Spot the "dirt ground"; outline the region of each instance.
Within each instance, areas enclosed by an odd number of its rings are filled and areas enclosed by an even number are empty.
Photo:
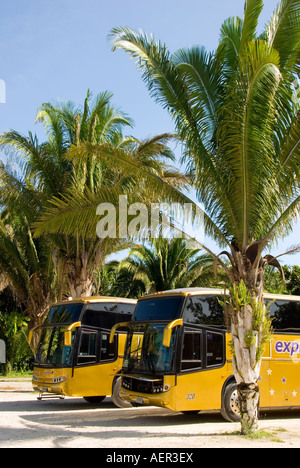
[[[178,449],[221,448],[300,448],[300,409],[289,412],[269,412],[262,415],[259,422],[260,429],[266,431],[265,437],[254,440],[250,440],[237,434],[240,428],[239,424],[225,422],[219,414],[201,414],[190,416],[154,407],[128,408],[124,409],[115,408],[108,396],[100,405],[94,406],[79,398],[54,399],[38,401],[36,393],[32,389],[30,381],[7,381],[0,378],[0,448],[115,448],[150,448],[161,449],[174,448]]]

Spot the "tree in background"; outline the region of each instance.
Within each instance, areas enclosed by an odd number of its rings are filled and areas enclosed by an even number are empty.
[[[296,295],[300,296],[300,267],[296,265],[290,266],[284,265],[283,269],[285,280],[285,282],[283,278],[282,274],[272,267],[267,267],[265,274],[265,290],[270,293],[285,294]]]
[[[218,49],[212,54],[201,47],[183,49],[171,54],[166,45],[143,33],[138,33],[128,28],[116,28],[111,32],[115,49],[123,49],[134,58],[152,97],[168,111],[184,144],[184,161],[193,175],[199,201],[204,205],[206,234],[213,237],[224,249],[221,254],[229,260],[229,266],[222,260],[221,255],[214,255],[215,260],[225,271],[232,285],[229,304],[225,308],[230,319],[230,329],[233,346],[233,365],[240,403],[242,433],[253,432],[257,427],[257,411],[259,396],[258,381],[263,350],[270,328],[263,302],[264,270],[267,265],[281,266],[275,258],[262,252],[277,239],[284,237],[292,230],[294,221],[299,217],[300,205],[299,179],[300,175],[300,130],[299,105],[294,99],[294,81],[300,70],[300,0],[282,0],[262,34],[257,34],[258,20],[263,7],[263,0],[246,0],[243,20],[237,17],[227,19],[222,25]]]
[[[208,286],[212,279],[216,282],[213,274],[212,265],[213,260],[208,254],[201,255],[201,249],[189,249],[185,239],[177,238],[170,239],[166,238],[157,238],[150,241],[146,244],[142,245],[138,245],[130,251],[128,258],[122,261],[120,265],[120,271],[125,270],[130,271],[134,273],[134,278],[144,282],[146,294],[178,288]]]
[[[27,341],[27,332],[29,317],[24,317],[23,308],[13,295],[10,289],[6,288],[0,294],[0,339],[4,340],[6,344],[6,363],[1,365],[0,366],[0,376],[2,374],[6,375],[12,372],[20,372],[25,373],[30,370],[33,362],[33,355],[31,350]]]
[[[14,131],[5,132],[0,138],[0,147],[9,157],[18,163],[16,173],[10,164],[1,166],[0,200],[3,207],[3,221],[0,236],[0,265],[3,287],[8,284],[26,305],[25,310],[32,318],[31,327],[41,325],[50,302],[65,296],[79,297],[91,295],[95,285],[94,272],[104,263],[106,256],[128,246],[128,238],[97,238],[95,229],[79,231],[80,221],[84,222],[85,212],[81,204],[87,203],[95,219],[97,206],[100,200],[118,205],[119,194],[128,194],[135,202],[146,196],[145,177],[136,178],[136,167],[147,174],[151,173],[154,179],[163,178],[168,186],[185,185],[186,179],[166,162],[174,162],[174,157],[167,144],[172,136],[164,134],[141,141],[131,136],[123,137],[123,127],[132,125],[129,118],[111,105],[111,95],[107,93],[98,94],[92,103],[89,91],[82,107],[76,107],[71,102],[54,104],[44,103],[37,114],[37,120],[43,123],[48,139],[41,144],[30,132],[28,137]],[[59,213],[56,225],[44,221],[53,215],[52,210]],[[39,237],[33,236],[33,227],[38,225]],[[72,210],[79,199],[79,213]],[[72,216],[67,220],[65,211]],[[65,227],[69,228],[68,233],[62,231]],[[96,206],[92,203],[96,199]]]

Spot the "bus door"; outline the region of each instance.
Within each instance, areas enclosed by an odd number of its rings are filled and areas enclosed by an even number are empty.
[[[221,330],[215,330],[204,327],[192,328],[185,326],[183,331],[182,342],[182,351],[180,363],[180,372],[177,377],[178,385],[178,398],[180,398],[180,407],[186,410],[219,408],[221,404],[221,396],[222,380],[221,375],[225,373],[224,368],[226,360],[225,349],[225,332]]]
[[[113,343],[109,344],[110,331],[100,330],[94,330],[82,328],[80,333],[77,363],[78,366],[87,364],[90,365],[94,364],[98,364],[109,361],[114,361],[117,357],[117,350],[118,334],[115,335]]]

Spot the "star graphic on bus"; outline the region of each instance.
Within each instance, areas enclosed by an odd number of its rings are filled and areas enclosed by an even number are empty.
[[[272,370],[270,369],[267,370],[267,375],[271,375],[272,374]]]
[[[270,391],[270,395],[273,396],[275,392],[274,389],[271,389]]]
[[[286,383],[287,379],[283,377],[281,380],[282,380],[282,383]]]
[[[296,397],[297,396],[297,392],[294,390],[292,393],[293,397]]]

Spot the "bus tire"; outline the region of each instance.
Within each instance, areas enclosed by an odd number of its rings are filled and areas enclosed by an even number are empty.
[[[107,396],[86,396],[88,397],[83,397],[84,399],[85,400],[90,403],[96,404],[102,402],[105,398]]]
[[[129,402],[124,401],[120,396],[120,391],[121,387],[122,379],[121,377],[117,377],[114,381],[113,386],[111,398],[114,405],[120,408],[125,408],[132,407],[131,403]]]
[[[237,391],[237,384],[235,383],[228,384],[223,393],[222,402],[221,414],[224,419],[230,422],[240,422],[241,418],[239,411],[239,407]]]

